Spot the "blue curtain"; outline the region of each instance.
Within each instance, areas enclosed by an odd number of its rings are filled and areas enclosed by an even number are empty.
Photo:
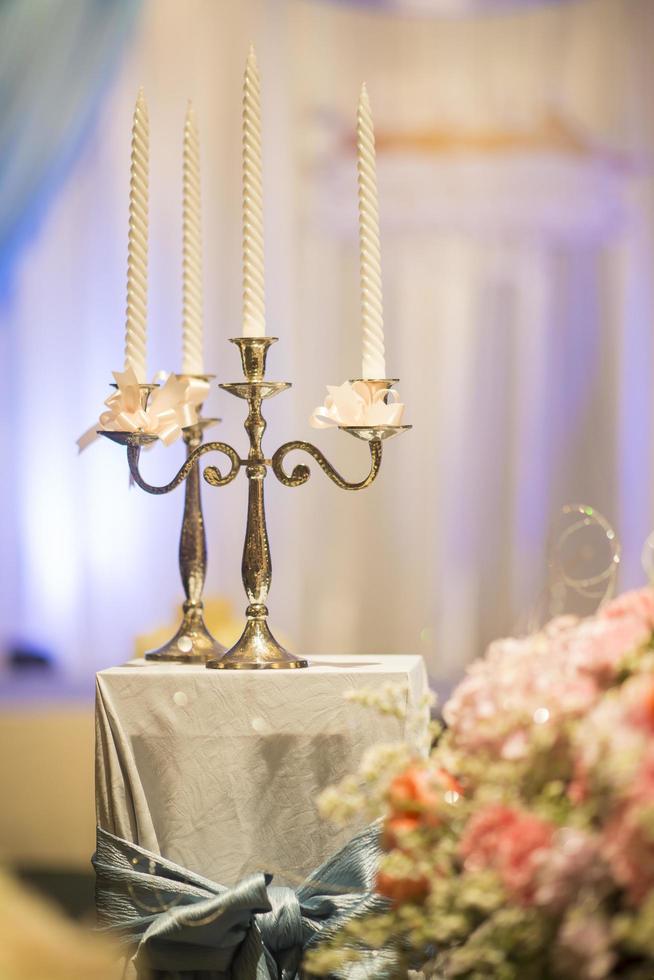
[[[0,0],[0,295],[8,283],[8,276],[23,243],[33,232],[48,203],[70,167],[84,141],[140,9],[142,0]]]

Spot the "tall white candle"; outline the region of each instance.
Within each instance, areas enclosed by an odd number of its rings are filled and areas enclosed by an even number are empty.
[[[254,47],[250,46],[245,70],[243,92],[242,143],[243,197],[243,337],[261,337],[265,335],[264,253],[263,232],[262,164],[261,137],[260,86],[259,75]]]
[[[375,155],[375,143],[371,107],[365,82],[361,89],[357,114],[357,159],[359,215],[361,304],[362,336],[362,379],[381,379],[386,377],[384,339],[378,200]]]
[[[203,307],[202,282],[201,200],[199,139],[197,121],[193,106],[189,100],[185,122],[183,148],[183,347],[182,373],[187,374],[203,374]]]
[[[133,118],[130,175],[129,219],[125,348],[125,368],[132,367],[140,384],[146,381],[147,272],[148,252],[148,199],[149,177],[149,123],[147,105],[141,88],[138,95]]]

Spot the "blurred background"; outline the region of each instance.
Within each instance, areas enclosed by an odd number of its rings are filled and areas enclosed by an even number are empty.
[[[266,481],[273,562],[272,623],[296,653],[421,653],[436,689],[446,692],[490,639],[517,629],[540,603],[547,578],[547,539],[561,505],[578,500],[604,512],[622,542],[621,587],[642,583],[641,548],[654,523],[652,456],[653,308],[654,3],[643,0],[340,0],[0,0],[0,541],[2,585],[0,592],[0,850],[9,862],[53,888],[63,872],[68,906],[81,909],[89,898],[88,858],[93,848],[92,697],[94,671],[129,659],[151,633],[173,633],[181,591],[176,561],[183,493],[156,498],[129,488],[124,452],[102,440],[78,457],[74,440],[98,417],[113,371],[122,369],[131,115],[140,84],[149,102],[151,137],[149,371],[181,369],[181,146],[187,98],[196,104],[202,142],[206,365],[221,381],[239,378],[240,366],[228,339],[241,331],[240,126],[242,73],[250,40],[257,46],[263,92],[268,332],[281,338],[269,357],[270,376],[294,382],[291,392],[269,404],[267,447],[292,438],[311,438],[353,479],[367,468],[365,447],[333,430],[315,434],[307,422],[326,387],[359,374],[360,347],[354,123],[360,82],[367,80],[377,129],[387,360],[415,429],[387,446],[381,477],[365,494],[342,494],[318,472],[297,491]],[[204,494],[210,557],[206,594],[222,636],[236,629],[244,604],[239,573],[247,496],[241,480]],[[217,437],[244,446],[241,406],[216,389],[206,411],[224,418]],[[150,453],[143,467],[153,482],[168,480],[183,456],[178,445]]]

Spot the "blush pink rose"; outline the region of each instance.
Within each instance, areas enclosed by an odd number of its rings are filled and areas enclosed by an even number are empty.
[[[633,617],[639,620],[650,632],[654,631],[654,590],[650,588],[637,589],[625,593],[608,603],[599,613],[600,617],[610,619],[626,617]]]
[[[607,824],[603,837],[603,852],[615,879],[626,891],[633,905],[641,904],[654,886],[654,843],[645,832],[640,822],[638,808],[634,806],[626,806]]]
[[[630,696],[626,708],[626,718],[628,722],[636,727],[650,732],[654,732],[654,682],[648,677],[636,678],[627,685],[623,686],[623,692],[627,691]],[[646,759],[643,768],[648,764]]]
[[[641,618],[626,613],[618,617],[601,617],[587,620],[576,631],[568,646],[568,651],[573,663],[579,671],[590,675],[600,682],[609,684],[624,658],[630,653],[647,643],[651,635],[651,631]]]
[[[537,874],[543,858],[551,845],[554,832],[554,825],[535,816],[501,804],[493,804],[486,807],[473,816],[467,826],[460,843],[460,851],[466,870],[474,871],[489,868],[497,871],[509,895],[525,906],[533,903],[537,887]]]

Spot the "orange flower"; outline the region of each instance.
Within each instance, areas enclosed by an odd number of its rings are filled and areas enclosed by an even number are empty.
[[[385,850],[390,850],[398,847],[398,832],[400,837],[404,834],[417,829],[421,824],[420,818],[417,814],[409,815],[393,815],[386,819],[382,836],[382,845]]]
[[[404,772],[394,778],[388,790],[388,799],[391,812],[385,821],[382,836],[382,847],[388,851],[396,849],[406,852],[410,849],[401,840],[407,833],[424,828],[437,828],[441,821],[439,814],[444,793],[462,794],[462,786],[444,769],[434,769],[415,762]],[[430,888],[425,878],[413,879],[395,879],[385,873],[380,873],[378,880],[378,891],[398,904],[404,901],[415,901],[425,896]]]
[[[381,871],[376,874],[376,892],[391,900],[395,907],[409,902],[418,903],[423,902],[429,891],[429,883],[424,876],[412,878],[398,878]]]
[[[434,769],[418,764],[413,764],[404,772],[394,778],[389,787],[388,798],[393,816],[415,817],[420,815],[422,826],[438,826],[439,819],[436,813],[442,803],[444,791],[461,795],[463,791],[456,779],[443,769]]]

